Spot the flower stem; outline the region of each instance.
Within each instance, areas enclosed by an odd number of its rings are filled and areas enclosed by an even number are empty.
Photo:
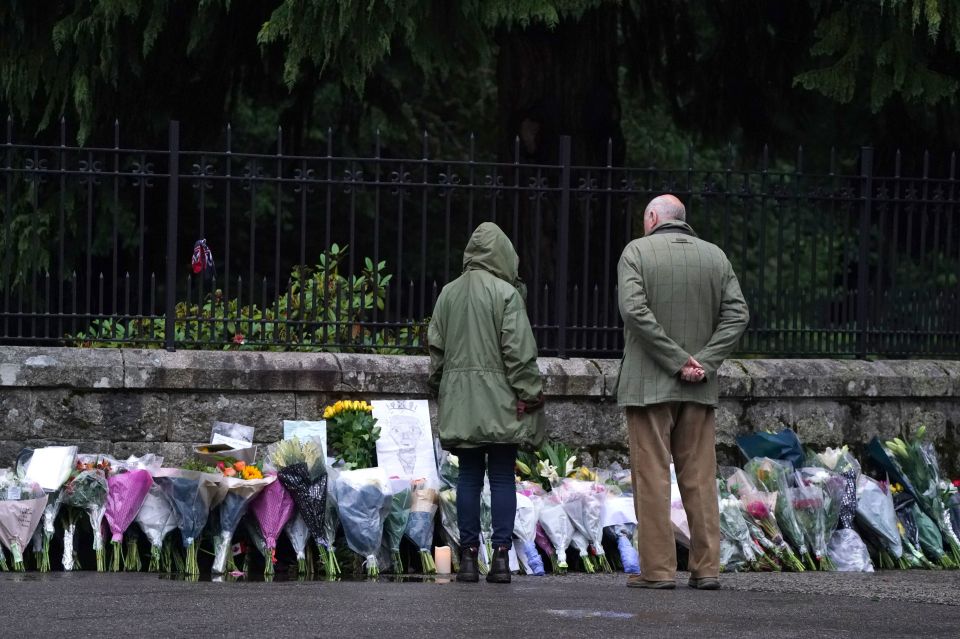
[[[423,574],[436,574],[436,567],[434,559],[430,550],[421,549],[420,554]]]
[[[142,564],[138,546],[138,541],[136,535],[131,535],[127,542],[126,559],[124,569],[131,572],[139,572],[142,568]]]
[[[161,547],[155,546],[151,544],[151,557],[148,566],[148,572],[154,573],[160,571],[161,557],[162,552]]]
[[[111,541],[112,562],[111,567],[112,572],[120,572],[122,565],[122,543],[117,541]]]

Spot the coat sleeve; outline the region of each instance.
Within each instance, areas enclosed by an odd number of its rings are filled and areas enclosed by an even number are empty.
[[[694,357],[704,368],[709,373],[715,372],[726,358],[732,353],[737,344],[749,321],[749,312],[737,278],[731,266],[727,261],[719,313],[719,320],[710,340]]]
[[[430,358],[428,385],[435,396],[438,394],[443,373],[445,349],[444,338],[444,332],[441,314],[441,303],[439,299],[428,327],[428,346]]]
[[[649,355],[665,370],[672,375],[677,374],[686,363],[690,355],[667,335],[649,307],[643,279],[636,257],[628,248],[624,252],[618,265],[618,284],[619,308],[626,329],[636,336]]]
[[[505,307],[500,336],[502,357],[508,382],[519,400],[534,402],[542,392],[542,383],[537,363],[538,350],[530,323],[520,294],[514,291],[509,297]]]

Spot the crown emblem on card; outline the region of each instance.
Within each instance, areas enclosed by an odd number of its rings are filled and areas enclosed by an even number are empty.
[[[394,400],[388,403],[388,409],[392,411],[413,411],[414,409],[412,402],[404,400]]]

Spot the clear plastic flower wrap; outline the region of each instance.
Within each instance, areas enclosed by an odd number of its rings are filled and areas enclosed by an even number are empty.
[[[776,493],[761,491],[747,492],[740,498],[742,510],[748,522],[752,522],[763,532],[762,536],[772,543],[775,556],[785,567],[797,572],[801,572],[805,570],[804,566],[784,539],[775,516],[775,510],[778,497]]]
[[[309,543],[312,536],[306,523],[300,514],[296,513],[294,517],[288,522],[284,530],[296,554],[297,560],[297,569],[298,575],[304,575],[312,573],[312,570],[309,551]]]
[[[827,536],[826,527],[826,501],[823,490],[818,486],[798,481],[796,487],[787,488],[787,497],[791,503],[795,518],[810,550],[811,569],[826,569],[830,568],[826,553]]]
[[[392,568],[395,574],[404,574],[404,569],[400,549],[402,539],[407,528],[412,501],[412,495],[410,483],[404,480],[392,480],[393,486],[393,493],[390,511],[384,523],[384,542],[390,552]]]
[[[764,553],[763,549],[752,537],[746,520],[743,514],[740,500],[732,495],[719,497],[719,506],[721,541],[735,548],[736,552],[728,549],[727,553],[730,559],[741,559],[747,568],[758,570],[775,570],[779,567]],[[728,562],[721,561],[722,569],[735,570]]]
[[[340,521],[339,513],[334,486],[340,471],[327,467],[328,486],[322,539],[317,542],[319,557],[327,577],[334,577],[340,574],[341,572],[335,549]]]
[[[517,494],[517,507],[514,522],[514,534],[521,541],[523,554],[523,564],[529,574],[541,576],[545,574],[543,563],[536,547],[536,533],[538,517],[536,505],[529,495],[520,490]]]
[[[439,455],[439,475],[441,483],[441,488],[457,488],[459,477],[459,458],[455,455],[446,451],[441,451]]]
[[[154,483],[150,488],[139,511],[136,516],[136,522],[144,533],[151,544],[151,558],[147,569],[151,572],[160,572],[162,567],[165,572],[171,571],[170,561],[162,562],[163,555],[164,541],[167,535],[177,529],[179,525],[179,518],[171,502],[159,485]]]
[[[566,551],[570,546],[573,540],[574,526],[566,512],[560,497],[554,491],[543,496],[539,511],[539,522],[555,550],[556,562],[555,572],[564,573],[568,568],[566,557]]]
[[[897,524],[897,519],[892,495],[886,486],[869,477],[861,474],[857,479],[857,521],[872,539],[876,540],[880,568],[890,569],[906,567],[903,557],[903,547]]]
[[[436,574],[436,568],[432,550],[435,526],[435,517],[438,507],[438,491],[424,479],[412,481],[411,490],[411,503],[409,515],[404,535],[419,549],[422,567],[424,574]]]
[[[376,467],[341,472],[334,484],[339,515],[347,543],[351,550],[364,558],[367,576],[379,576],[379,566],[377,556],[382,541],[384,520],[388,516],[392,500],[392,490],[388,479],[382,469]]]
[[[221,481],[223,475],[181,469],[165,468],[159,470],[154,480],[161,488],[169,499],[178,516],[178,526],[181,532],[182,544],[186,554],[185,573],[192,576],[199,575],[199,566],[197,559],[199,537],[208,520],[211,509],[219,505],[226,495],[226,487]]]
[[[584,513],[585,535],[588,539],[596,566],[605,572],[612,572],[611,568],[603,546],[604,511],[608,495],[608,491],[606,485],[597,481],[592,481],[565,479],[563,483],[568,488],[584,495]]]
[[[873,572],[874,568],[866,545],[858,534],[851,528],[842,528],[835,530],[828,543],[828,554],[836,570],[842,572]]]
[[[602,552],[602,526],[603,502],[596,490],[599,485],[594,482],[577,480],[567,478],[562,480],[554,492],[559,494],[566,512],[578,535],[574,535],[573,542],[579,551],[586,572],[594,572],[595,568],[589,551],[591,544],[596,552],[599,547],[598,559],[607,560]]]
[[[758,488],[764,491],[777,494],[777,502],[775,506],[775,514],[779,527],[806,566],[812,570],[817,568],[807,543],[807,538],[798,520],[791,497],[788,475],[793,473],[793,468],[790,462],[771,459],[763,457],[750,459],[744,468],[751,476]]]
[[[670,521],[676,542],[682,546],[689,549],[691,542],[691,537],[688,520],[683,502],[673,464],[670,465],[671,490],[670,497]]]
[[[487,478],[485,477],[480,499],[480,545],[478,559],[479,570],[481,574],[487,574],[489,569],[489,562],[492,558],[493,551],[492,540],[493,531],[492,508],[492,496]]]
[[[93,535],[93,548],[96,554],[97,570],[101,572],[106,570],[105,552],[102,526],[106,511],[108,488],[107,476],[102,469],[82,471],[68,481],[64,488],[63,503],[86,513],[89,519]],[[73,569],[73,537],[76,527],[76,519],[68,516],[69,522],[65,530],[64,541],[64,567],[68,570]],[[70,557],[68,561],[68,545]],[[70,568],[66,567],[69,562]]]
[[[263,490],[276,481],[276,476],[269,475],[259,479],[244,479],[237,477],[225,477],[221,478],[221,484],[225,491],[225,495],[219,507],[219,524],[215,541],[215,553],[212,569],[213,573],[220,574],[226,572],[231,568],[230,561],[234,535],[242,518],[248,510],[251,503]]]
[[[457,498],[456,487],[449,487],[441,490],[439,494],[439,507],[441,519],[441,524],[447,543],[451,547],[452,561],[454,570],[459,570],[460,543],[456,504]]]
[[[823,501],[823,506],[819,513],[822,518],[822,535],[817,529],[815,538],[809,540],[812,550],[817,556],[821,570],[835,570],[826,551],[827,543],[834,531],[838,528],[841,502],[846,489],[846,480],[840,475],[823,467],[805,467],[795,472],[795,482],[798,487],[811,486],[818,488]]]

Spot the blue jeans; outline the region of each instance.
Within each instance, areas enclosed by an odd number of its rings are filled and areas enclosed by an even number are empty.
[[[510,444],[493,444],[480,447],[459,449],[455,451],[459,459],[459,477],[457,489],[457,511],[461,548],[479,547],[481,496],[485,471],[489,476],[493,530],[491,542],[494,547],[511,546],[516,509],[515,464],[518,446]]]

